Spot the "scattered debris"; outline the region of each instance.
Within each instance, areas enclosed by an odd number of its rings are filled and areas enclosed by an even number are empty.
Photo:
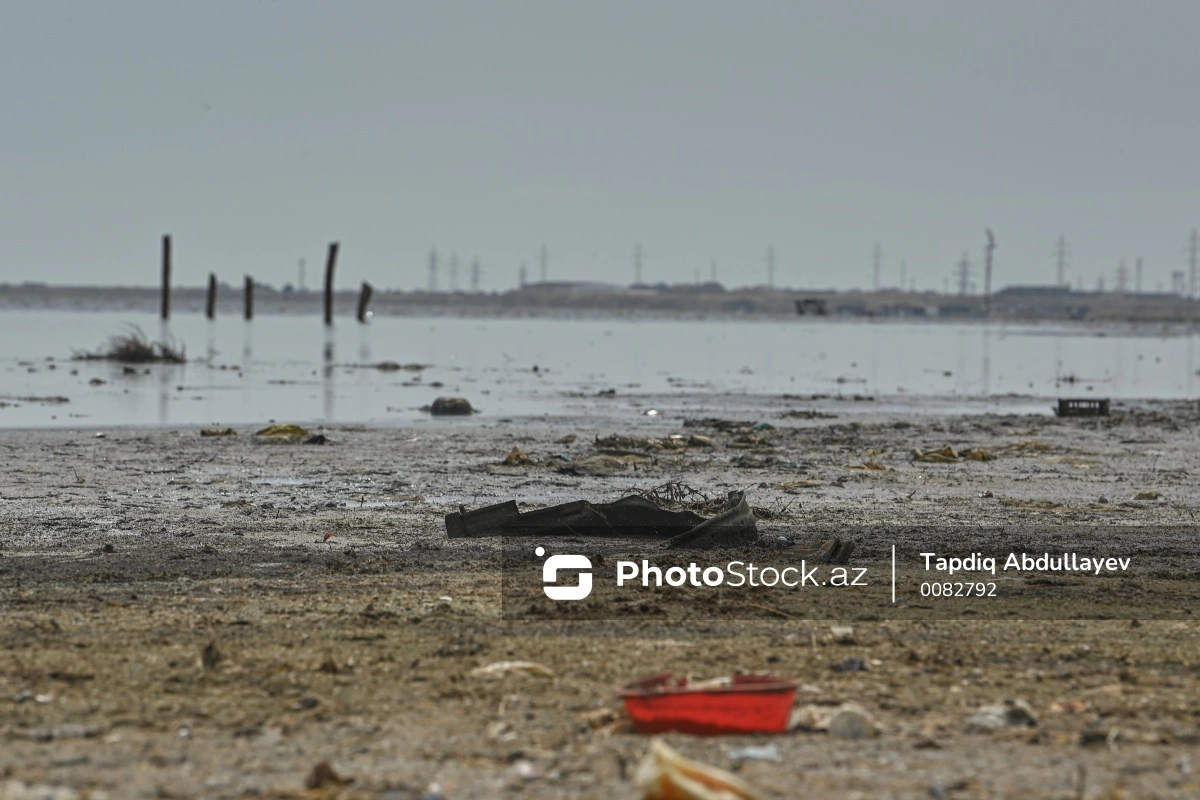
[[[699,682],[689,682],[687,678],[674,678],[670,672],[626,684],[619,691],[636,732],[644,734],[678,731],[694,735],[713,735],[763,733],[783,733],[786,729],[797,685],[792,681],[774,676],[738,675]]]
[[[778,744],[772,744],[757,746],[748,746],[740,749],[730,750],[728,754],[731,760],[735,762],[750,761],[782,761]]]
[[[824,731],[838,738],[854,739],[869,738],[877,735],[879,731],[877,725],[868,711],[860,705],[852,702],[846,702],[839,706],[832,708],[810,704],[794,709],[789,717],[788,730]]]
[[[507,455],[500,463],[505,466],[528,466],[532,464],[531,458],[518,447],[514,446]]]
[[[854,644],[855,641],[853,637],[854,629],[852,626],[839,626],[835,625],[830,627],[830,633],[838,644]]]
[[[812,409],[791,409],[781,413],[779,416],[783,418],[796,419],[832,419],[837,418],[837,414],[827,413]]]
[[[606,476],[628,472],[635,464],[649,460],[647,456],[635,454],[617,455],[600,454],[564,463],[558,467],[558,472],[575,475]]]
[[[710,497],[699,490],[680,481],[671,481],[638,492],[638,494],[663,508],[674,509],[685,509],[699,513],[714,513],[725,508],[727,502],[725,498]]]
[[[469,674],[474,677],[487,678],[497,678],[512,673],[516,673],[545,678],[553,678],[555,673],[547,667],[537,662],[517,660],[496,662],[473,669]]]
[[[309,445],[323,445],[331,443],[324,434],[315,434],[304,440],[302,444]]]
[[[306,429],[297,425],[287,424],[273,424],[256,432],[255,436],[268,440],[293,442],[305,440],[310,436],[310,432]]]
[[[236,436],[236,431],[232,428],[219,429],[215,428],[205,428],[200,431],[200,437],[217,437]]]
[[[832,668],[834,672],[843,673],[861,671],[866,671],[867,667],[862,658],[854,657],[833,665]]]
[[[752,421],[736,421],[710,417],[708,418],[688,418],[683,420],[683,427],[693,427],[710,428],[725,433],[747,433],[754,429],[756,423]]]
[[[919,448],[914,448],[911,453],[912,460],[929,463],[958,463],[958,457],[955,451],[949,445],[938,450],[930,451],[924,451]]]
[[[1000,703],[983,706],[967,720],[967,731],[972,732],[993,732],[1009,726],[1018,727],[1035,727],[1038,723],[1036,715],[1030,705],[1025,700],[1009,698]]]
[[[678,452],[693,448],[711,448],[716,445],[710,437],[697,435],[687,436],[675,434],[664,439],[650,438],[637,438],[614,434],[606,437],[597,437],[594,442],[594,447],[602,453],[612,455],[627,455],[631,451],[673,451]]]
[[[576,434],[568,434],[556,440],[556,444],[571,444],[575,442],[578,438]]]
[[[756,513],[764,510],[749,507],[743,492],[733,492],[723,501],[711,501],[684,484],[666,484],[608,503],[593,503],[583,500],[522,512],[514,500],[468,511],[464,506],[444,517],[449,538],[502,536],[582,536],[666,539],[668,548],[706,549],[718,546],[731,546],[757,541]],[[780,544],[817,563],[847,564],[855,546],[854,541],[833,537],[803,547],[790,539]],[[718,512],[706,520],[695,508]]]
[[[7,402],[0,403],[0,406],[10,405],[18,403],[38,403],[52,405],[57,405],[69,403],[70,399],[65,396],[2,396],[0,399]]]
[[[406,371],[413,372],[420,372],[430,367],[432,365],[415,363],[401,364],[397,362],[384,360],[379,362],[366,364],[354,364],[344,365],[350,368],[365,369],[374,369],[384,372]]]
[[[1138,492],[1133,498],[1136,501],[1149,501],[1162,499],[1162,495],[1159,491],[1151,489],[1147,489]]]
[[[312,790],[328,789],[352,784],[354,779],[339,775],[332,767],[328,761],[322,761],[315,765],[305,782],[306,788]]]
[[[641,794],[641,800],[759,800],[761,794],[748,784],[727,771],[686,758],[659,739],[651,741],[649,752],[639,765],[635,775],[635,782]]]
[[[466,398],[458,397],[439,397],[434,400],[432,405],[422,409],[433,415],[469,415],[477,412]]]

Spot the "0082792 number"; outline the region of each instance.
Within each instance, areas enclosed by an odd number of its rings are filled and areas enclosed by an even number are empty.
[[[921,597],[996,597],[996,584],[992,582],[984,583],[962,582],[923,582],[920,586]]]

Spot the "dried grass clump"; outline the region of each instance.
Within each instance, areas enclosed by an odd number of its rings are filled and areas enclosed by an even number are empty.
[[[111,337],[105,347],[96,352],[76,352],[73,357],[79,360],[109,360],[124,363],[186,363],[184,347],[172,339],[161,341],[151,341],[139,327],[132,325],[127,332]]]

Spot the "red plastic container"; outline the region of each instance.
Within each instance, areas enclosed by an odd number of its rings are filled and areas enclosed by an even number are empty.
[[[712,735],[786,732],[796,689],[795,682],[775,676],[735,675],[729,685],[689,686],[685,678],[674,679],[671,673],[664,673],[622,686],[617,692],[623,699],[636,732],[648,734],[669,731],[677,731],[695,735]]]

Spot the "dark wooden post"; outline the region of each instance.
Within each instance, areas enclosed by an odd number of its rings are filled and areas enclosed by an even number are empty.
[[[367,309],[373,294],[373,289],[370,284],[364,281],[362,284],[357,309],[357,319],[361,324],[366,322]]]
[[[171,235],[164,235],[162,241],[162,277],[161,300],[161,317],[164,321],[169,319],[170,311],[170,290],[171,268]]]
[[[332,242],[329,246],[325,275],[324,302],[324,324],[330,327],[333,323],[333,296],[334,276],[339,246],[339,242]]]
[[[253,318],[253,301],[254,281],[250,275],[245,276],[244,291],[244,319],[248,321]]]
[[[215,319],[216,300],[217,292],[217,279],[214,273],[210,273],[209,277],[206,301],[206,315],[207,319],[211,320]]]

